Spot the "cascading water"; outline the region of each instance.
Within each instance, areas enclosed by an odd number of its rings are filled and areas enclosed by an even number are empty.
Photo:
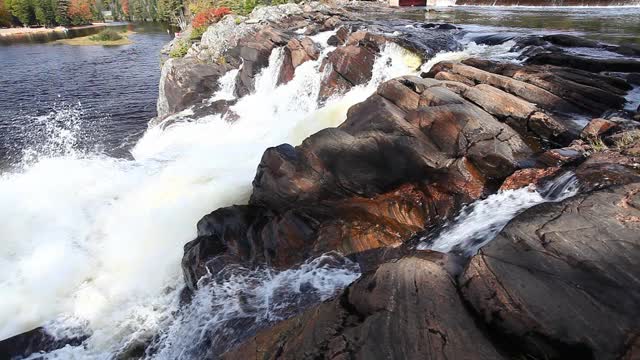
[[[533,206],[547,202],[558,202],[575,195],[579,189],[577,180],[572,173],[565,173],[542,187],[534,190],[527,187],[515,190],[502,191],[492,195],[483,200],[477,201],[462,209],[452,223],[444,227],[433,237],[426,236],[422,238],[418,248],[423,250],[428,249],[446,253],[451,252],[460,253],[467,256],[474,255],[483,246],[495,238],[508,222],[520,213]]]
[[[180,265],[183,244],[195,237],[195,224],[201,216],[216,208],[247,202],[255,169],[265,149],[286,142],[294,145],[323,128],[337,126],[345,119],[348,108],[373,93],[381,82],[394,77],[416,73],[421,64],[418,57],[393,44],[387,44],[375,62],[372,79],[368,84],[355,87],[345,94],[331,98],[320,108],[317,101],[322,75],[319,69],[323,59],[333,48],[325,46],[318,60],[306,62],[297,68],[293,80],[280,87],[276,83],[283,53],[277,48],[271,55],[269,64],[256,79],[256,92],[242,98],[230,109],[238,115],[238,120],[230,124],[215,114],[194,120],[190,109],[167,119],[164,123],[149,129],[131,151],[135,160],[116,159],[96,153],[78,151],[72,146],[63,151],[42,151],[30,154],[30,162],[20,171],[0,175],[0,203],[13,205],[0,208],[5,224],[0,230],[3,246],[0,252],[0,269],[4,274],[0,290],[0,335],[3,339],[44,324],[49,332],[60,337],[89,336],[82,346],[64,348],[47,354],[45,358],[107,359],[125,349],[152,338],[153,357],[170,359],[189,354],[198,358],[202,349],[195,339],[213,335],[225,343],[230,335],[221,330],[238,320],[246,325],[246,334],[267,323],[289,315],[292,307],[325,299],[358,277],[357,265],[333,255],[326,255],[287,272],[275,273],[267,269],[251,270],[235,268],[205,280],[188,307],[178,311],[179,292],[183,286]],[[439,60],[508,53],[509,45],[490,46],[467,44],[467,50],[453,54],[441,53],[423,66],[423,71]],[[210,101],[232,99],[236,70],[220,78],[221,89]],[[50,131],[52,144],[73,137],[73,133]],[[58,124],[66,122],[72,125],[75,118],[56,111],[52,116]],[[322,45],[332,33],[317,34],[313,40]],[[220,344],[209,344],[208,349],[220,349]]]
[[[0,202],[13,206],[0,208],[0,215],[6,221],[0,232],[4,244],[0,254],[0,269],[4,274],[0,289],[3,296],[0,300],[0,339],[6,338],[44,324],[51,333],[66,336],[82,334],[90,336],[82,346],[65,348],[45,355],[50,358],[108,358],[125,346],[158,333],[170,317],[183,284],[180,267],[183,244],[195,237],[195,224],[200,217],[213,209],[247,201],[256,167],[265,148],[286,142],[296,144],[320,129],[340,124],[346,116],[347,109],[373,92],[381,81],[397,76],[414,73],[419,64],[416,57],[396,46],[390,45],[383,50],[375,64],[375,77],[367,85],[356,87],[343,96],[331,99],[319,110],[316,100],[322,74],[319,70],[322,59],[308,62],[297,68],[294,79],[282,87],[274,83],[281,50],[275,50],[269,65],[257,79],[256,92],[239,100],[232,109],[240,118],[231,125],[216,115],[150,128],[132,150],[133,161],[112,158],[98,154],[75,152],[42,154],[22,171],[3,174],[0,178]],[[340,267],[335,273],[340,279],[345,270]],[[344,280],[335,280],[336,288],[344,285]]]

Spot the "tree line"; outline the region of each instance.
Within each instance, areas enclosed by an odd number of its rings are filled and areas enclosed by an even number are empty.
[[[172,22],[185,7],[182,0],[0,0],[0,27],[33,26],[42,26],[49,27],[83,25],[99,21],[104,21],[103,11],[111,11],[112,20],[119,21],[163,21]]]
[[[176,23],[180,17],[189,19],[198,14],[213,8],[227,7],[237,14],[246,15],[259,5],[270,5],[284,3],[290,0],[0,0],[0,27],[33,26],[45,26],[45,27],[82,25],[104,20],[103,11],[110,11],[113,21],[159,21]]]

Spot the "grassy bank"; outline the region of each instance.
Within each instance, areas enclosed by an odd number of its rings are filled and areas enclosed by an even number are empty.
[[[102,32],[94,35],[68,39],[62,39],[55,42],[57,44],[61,44],[77,46],[93,46],[97,45],[110,46],[127,45],[133,42],[128,38],[132,34],[136,33],[131,31],[121,32],[116,32],[113,30],[106,30]]]

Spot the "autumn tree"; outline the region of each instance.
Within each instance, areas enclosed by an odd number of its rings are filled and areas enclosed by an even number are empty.
[[[5,0],[0,0],[0,27],[7,27],[11,26],[12,22],[12,17],[10,12],[9,11],[9,7]]]
[[[92,21],[93,17],[91,9],[91,5],[88,0],[70,0],[69,5],[68,11],[68,15],[73,25],[81,25],[90,23]]]

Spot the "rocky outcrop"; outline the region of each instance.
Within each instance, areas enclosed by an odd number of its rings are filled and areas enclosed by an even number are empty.
[[[291,39],[284,48],[284,57],[282,66],[278,80],[278,84],[285,84],[292,80],[294,76],[295,70],[297,67],[310,60],[317,60],[319,55],[319,50],[316,44],[308,36],[301,39]]]
[[[441,82],[417,77],[404,77],[386,82],[366,101],[351,108],[346,121],[336,129],[326,129],[310,137],[297,147],[282,145],[265,151],[253,183],[254,188],[249,205],[218,210],[202,219],[198,226],[198,238],[186,246],[183,268],[187,282],[195,288],[197,279],[219,263],[231,259],[235,261],[264,262],[277,267],[285,267],[326,251],[337,250],[347,254],[385,246],[398,246],[413,233],[453,215],[462,204],[475,200],[487,193],[494,183],[510,175],[532,152],[516,132],[481,109],[448,89]]]
[[[158,118],[162,118],[180,111],[211,97],[218,88],[218,79],[227,71],[232,68],[230,66],[221,64],[204,64],[190,58],[182,59],[170,59],[165,62],[162,69],[157,107]]]
[[[460,279],[462,293],[484,322],[536,358],[585,358],[612,359],[621,357],[632,348],[630,344],[639,334],[640,270],[637,265],[640,261],[640,205],[640,184],[634,183],[576,197],[557,204],[544,204],[529,210],[512,221],[497,238],[475,256]]]
[[[350,35],[346,40],[346,45],[337,49],[329,54],[321,66],[321,71],[327,71],[328,73],[323,80],[319,93],[320,100],[325,100],[333,95],[344,93],[352,87],[367,83],[372,77],[372,72],[375,59],[381,48],[388,41],[386,37],[363,31],[359,31]]]
[[[234,50],[238,52],[239,56],[242,61],[242,66],[236,79],[235,94],[238,98],[251,93],[254,89],[254,79],[261,69],[265,67],[269,64],[269,58],[274,48],[286,45],[289,40],[289,36],[283,32],[272,27],[268,26],[263,28],[252,36],[242,39]]]
[[[387,257],[381,265],[373,265],[366,274],[334,299],[263,331],[223,355],[224,359],[323,358],[356,358],[360,359],[397,358],[415,359],[432,358],[467,358],[471,359],[531,357],[553,359],[575,358],[596,359],[632,358],[637,355],[640,285],[638,263],[640,255],[640,181],[611,187],[568,199],[560,203],[539,205],[516,217],[490,244],[486,246],[459,272],[459,259],[433,252],[397,251],[401,258]],[[372,257],[381,260],[380,251]]]
[[[622,71],[635,70],[635,60],[605,59],[584,62],[561,49],[573,47],[604,47],[602,43],[555,35],[521,40],[518,46],[530,46],[531,60],[520,65],[473,58],[458,62],[440,62],[420,77],[406,76],[386,81],[368,99],[350,108],[345,121],[338,127],[319,131],[297,146],[283,144],[266,150],[257,168],[249,204],[218,209],[203,217],[197,225],[197,238],[185,245],[182,269],[190,292],[229,265],[262,266],[285,269],[326,252],[336,251],[358,261],[365,275],[335,298],[260,332],[223,356],[230,359],[261,358],[550,358],[611,358],[636,356],[638,310],[628,310],[638,299],[637,269],[632,267],[638,255],[636,188],[640,181],[638,140],[633,112],[622,110],[630,86],[625,75],[601,72],[603,65]],[[337,11],[295,12],[248,30],[249,35],[238,39],[223,55],[242,60],[235,93],[239,97],[251,93],[255,76],[268,64],[274,49],[283,48],[278,84],[291,82],[298,66],[319,58],[319,46],[308,36],[330,29],[339,29],[328,41],[334,48],[323,61],[320,69],[326,73],[320,88],[319,102],[371,81],[375,59],[390,42],[415,50],[427,45],[410,37],[382,35],[381,25],[373,24],[364,31],[355,26],[361,20],[344,9]],[[499,190],[542,187],[569,169],[581,185],[582,195],[556,204],[540,205],[519,216],[472,259],[412,249],[428,231],[442,229],[464,206]],[[413,29],[438,32],[444,45],[458,29],[437,24],[424,24]],[[228,109],[227,102],[207,105],[218,113]],[[618,310],[612,306],[622,293],[630,294]],[[610,316],[611,324],[599,324]]]
[[[417,252],[395,262],[385,263],[374,272],[367,274],[350,286],[337,298],[314,308],[269,330],[263,331],[239,347],[223,355],[223,359],[434,359],[504,359],[484,333],[476,327],[474,318],[466,311],[465,306],[457,291],[454,278],[447,270],[447,255],[430,252]]]
[[[64,347],[68,345],[73,346],[79,346],[88,336],[80,336],[71,338],[59,337],[53,335],[48,332],[43,327],[39,327],[23,333],[0,341],[0,358],[5,359],[22,359],[41,352],[49,352]]]

